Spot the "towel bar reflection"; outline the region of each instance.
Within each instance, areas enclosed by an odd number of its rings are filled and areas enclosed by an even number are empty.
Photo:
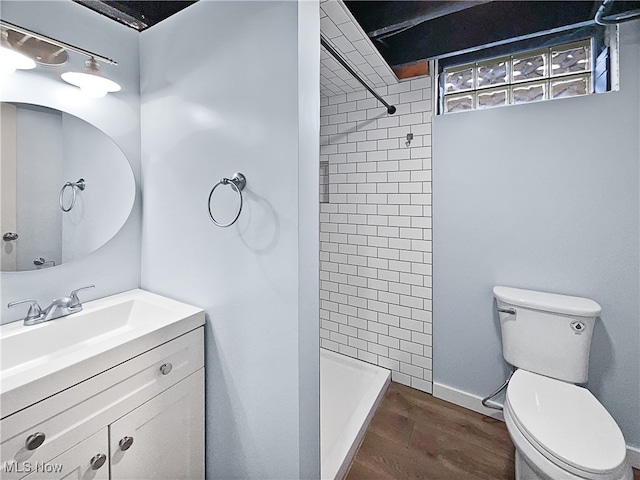
[[[208,199],[208,211],[211,221],[217,226],[224,228],[228,227],[234,224],[239,217],[243,207],[243,197],[242,192],[246,185],[246,177],[241,173],[235,173],[231,179],[223,178],[211,189]],[[238,193],[239,199],[239,205],[238,210],[233,220],[226,224],[221,223],[214,218],[211,209],[211,201],[213,194],[216,188],[221,185],[230,185],[232,189]]]
[[[81,178],[76,182],[66,182],[63,186],[60,192],[59,199],[59,205],[63,212],[67,212],[71,211],[74,207],[76,202],[78,189],[82,191],[85,189],[86,185],[85,179]],[[72,193],[72,197],[71,202],[68,207],[64,207],[64,193],[67,188],[71,188]]]

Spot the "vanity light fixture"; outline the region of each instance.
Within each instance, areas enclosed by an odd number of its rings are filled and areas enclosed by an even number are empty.
[[[102,97],[111,92],[116,92],[121,90],[120,85],[115,82],[104,77],[99,69],[99,65],[95,58],[92,57],[85,62],[85,69],[81,72],[77,72],[71,71],[63,73],[61,77],[64,81],[78,87],[89,96],[94,97]]]
[[[106,78],[100,71],[100,66],[98,62],[111,65],[117,65],[117,62],[111,59],[72,45],[23,28],[0,19],[2,36],[0,47],[0,74],[13,72],[6,65],[14,65],[6,59],[21,58],[22,63],[15,63],[17,69],[26,69],[35,68],[36,62],[51,66],[57,66],[65,61],[48,62],[43,60],[42,62],[20,53],[9,41],[9,32],[13,31],[47,44],[88,57],[82,72],[69,71],[61,75],[63,80],[78,87],[87,94],[93,97],[102,97],[108,93],[120,91],[121,87],[115,82]],[[59,49],[55,54],[60,55]]]
[[[2,30],[0,40],[0,75],[6,75],[12,73],[18,69],[23,70],[36,68],[36,64],[34,60],[23,54],[15,50],[9,42],[8,37],[8,33],[6,30]]]

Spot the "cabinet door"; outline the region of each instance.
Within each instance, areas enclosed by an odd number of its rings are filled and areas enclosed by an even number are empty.
[[[186,378],[110,425],[111,480],[202,480],[204,476],[204,383],[203,368]]]
[[[48,462],[26,462],[16,465],[26,472],[32,472],[22,479],[25,480],[109,480],[108,451],[108,438],[107,427],[63,453]],[[7,463],[3,467],[7,469]]]

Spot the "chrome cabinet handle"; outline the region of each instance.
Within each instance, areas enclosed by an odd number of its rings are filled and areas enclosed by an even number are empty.
[[[105,463],[107,458],[105,454],[100,453],[91,458],[90,463],[91,469],[93,470],[97,470],[101,468]]]
[[[120,450],[125,451],[129,449],[132,445],[134,441],[133,437],[125,436],[120,440],[118,445],[119,445]]]
[[[506,313],[512,315],[516,315],[517,311],[513,308],[504,309],[502,308],[498,308],[497,311],[502,313]]]
[[[43,432],[37,432],[27,437],[25,444],[26,449],[31,451],[36,449],[42,445],[46,437]]]
[[[16,233],[12,232],[5,232],[2,237],[4,241],[14,241],[18,239],[19,237],[20,236]]]
[[[168,375],[172,370],[172,364],[170,363],[166,363],[160,366],[160,371],[162,374],[163,375]]]

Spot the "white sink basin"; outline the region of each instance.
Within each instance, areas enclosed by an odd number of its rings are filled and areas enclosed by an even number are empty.
[[[204,310],[138,289],[85,303],[81,312],[33,326],[24,326],[22,321],[0,326],[0,419],[41,399],[58,392],[204,324]]]

